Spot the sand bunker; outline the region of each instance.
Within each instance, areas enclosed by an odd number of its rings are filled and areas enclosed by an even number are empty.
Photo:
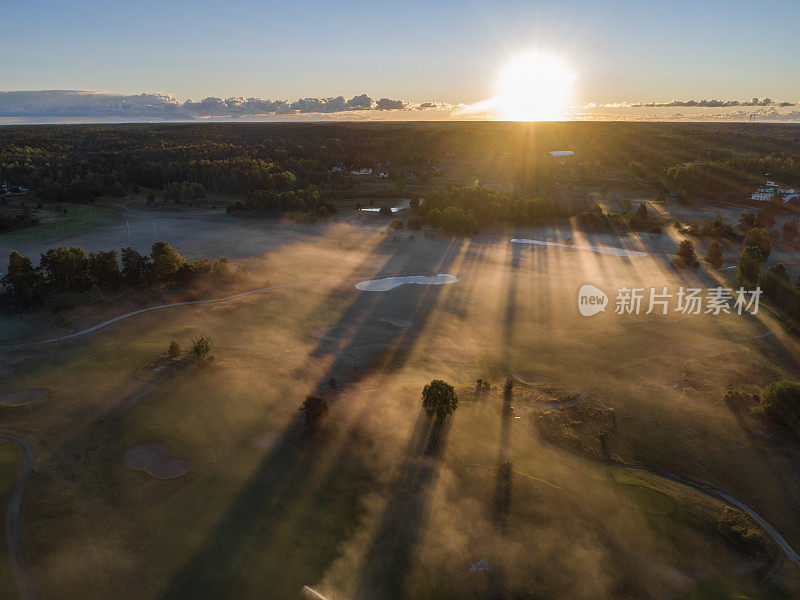
[[[390,208],[391,212],[395,213],[401,210],[408,209],[410,208],[410,200],[405,200],[399,204],[395,206]],[[360,210],[364,212],[373,212],[378,213],[382,208],[370,207],[367,208],[361,208]]]
[[[360,282],[354,286],[362,291],[381,292],[389,291],[403,285],[409,284],[428,285],[437,285],[450,284],[459,281],[457,277],[451,274],[439,274],[432,276],[405,276],[389,277]]]
[[[0,405],[10,406],[23,405],[46,396],[49,392],[49,390],[42,388],[33,388],[11,393],[0,393]]]
[[[511,239],[511,243],[538,245],[547,246],[554,246],[589,251],[602,254],[606,254],[618,256],[641,257],[647,256],[647,253],[639,251],[603,246],[594,246],[570,245],[562,243],[545,241],[528,239],[515,239]]]
[[[152,476],[159,479],[170,479],[182,476],[189,472],[193,466],[191,461],[171,458],[168,455],[167,447],[161,443],[148,443],[129,448],[124,455],[124,462],[129,468],[143,470]]]
[[[253,437],[253,446],[258,450],[265,452],[271,452],[277,450],[283,444],[283,437],[280,433],[274,432],[264,432]]]

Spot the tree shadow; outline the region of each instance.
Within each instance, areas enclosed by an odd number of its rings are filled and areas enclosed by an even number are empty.
[[[392,494],[387,503],[368,548],[365,553],[354,596],[354,600],[395,600],[403,597],[403,579],[410,565],[414,547],[419,539],[427,517],[428,493],[437,473],[450,425],[448,420],[429,419],[421,409],[403,455],[402,462],[390,487]]]
[[[280,449],[263,460],[249,480],[231,501],[224,514],[194,555],[171,580],[162,599],[244,597],[251,583],[243,566],[252,562],[275,577],[275,587],[264,592],[279,595],[278,590],[293,590],[318,580],[335,555],[340,542],[351,536],[359,521],[361,498],[373,485],[371,470],[357,450],[360,422],[368,417],[369,407],[364,406],[349,425],[330,423],[325,432],[311,436],[303,434],[303,416],[300,412],[282,432],[284,442]],[[442,286],[406,285],[389,292],[360,292],[335,325],[353,331],[348,341],[336,350],[333,362],[311,387],[311,393],[330,394],[329,382],[333,377],[343,384],[336,389],[343,390],[374,367],[375,361],[387,347],[394,349],[394,365],[406,357],[396,349],[412,347],[434,307]],[[442,446],[442,425],[420,426],[409,450],[421,465],[409,463],[400,482],[412,491],[407,504],[414,515],[421,512],[423,484],[432,477],[433,468],[425,465],[437,457]],[[461,243],[453,241],[441,247],[430,272],[445,272],[460,251]],[[376,328],[370,321],[389,312],[397,319],[414,319],[414,328]],[[394,254],[379,271],[388,275],[409,265],[402,255]],[[274,564],[264,564],[259,555],[274,555],[275,547],[284,552]],[[414,528],[407,525],[402,528],[406,535],[416,535]],[[395,502],[393,511],[396,517],[402,509]],[[343,473],[343,469],[353,469],[353,474]],[[396,549],[397,561],[403,555]]]
[[[510,443],[510,426],[513,419],[513,414],[511,404],[513,397],[513,383],[509,377],[504,387],[501,420],[500,440],[497,461],[497,472],[493,505],[493,520],[503,533],[505,534],[506,518],[510,510],[511,502],[512,470],[508,450]]]

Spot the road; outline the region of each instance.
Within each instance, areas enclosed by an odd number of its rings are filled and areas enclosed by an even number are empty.
[[[0,433],[0,440],[9,441],[21,449],[23,456],[22,466],[10,499],[7,510],[6,523],[6,537],[16,579],[23,600],[36,600],[37,596],[25,560],[21,545],[20,534],[19,515],[24,488],[32,471],[34,462],[34,452],[30,445],[20,438],[9,434]]]

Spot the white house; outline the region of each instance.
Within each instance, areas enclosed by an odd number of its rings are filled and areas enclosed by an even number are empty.
[[[777,196],[784,202],[794,201],[800,199],[800,194],[795,189],[789,188],[782,188],[773,181],[767,181],[765,185],[758,187],[753,193],[750,198],[751,200],[761,202],[770,201],[773,197]]]

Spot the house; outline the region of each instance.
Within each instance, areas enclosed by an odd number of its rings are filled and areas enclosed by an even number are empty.
[[[574,156],[574,152],[569,150],[560,150],[558,151],[549,151],[548,153],[550,156],[563,158],[566,157]]]
[[[351,170],[351,175],[360,176],[362,176],[371,175],[373,172],[372,168],[363,168],[361,169],[355,170]]]
[[[775,181],[767,181],[766,184],[759,187],[754,191],[750,198],[752,201],[765,202],[770,201],[776,196],[784,202],[795,201],[800,199],[800,194],[794,188],[781,188]]]

